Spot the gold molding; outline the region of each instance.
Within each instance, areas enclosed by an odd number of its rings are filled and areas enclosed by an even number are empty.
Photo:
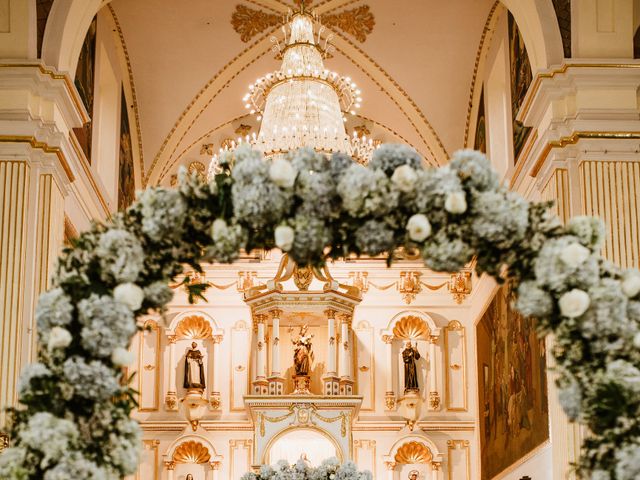
[[[640,131],[575,131],[571,135],[561,137],[557,140],[551,141],[544,148],[540,156],[531,169],[530,176],[536,178],[542,167],[547,157],[553,148],[563,148],[567,146],[576,144],[583,139],[608,139],[631,140],[640,139]],[[640,63],[636,66],[640,67]]]
[[[451,320],[444,329],[444,361],[446,370],[445,377],[445,406],[447,411],[458,412],[464,412],[468,411],[468,396],[467,373],[467,342],[466,329],[459,320]],[[462,372],[463,407],[451,407],[451,393],[450,370],[456,370],[461,368]],[[450,364],[449,335],[453,332],[459,332],[460,340],[462,344],[462,365],[454,365]]]
[[[430,329],[426,322],[422,319],[413,315],[409,315],[401,318],[394,326],[392,331],[395,338],[405,340],[428,340],[431,334]]]
[[[128,51],[120,24],[112,4],[107,4],[115,24],[126,64],[132,100],[134,117],[137,131],[137,143],[139,155],[138,161],[140,169],[140,180],[142,186],[146,186],[145,168],[142,141],[142,134],[136,89],[135,86],[131,62]]]
[[[75,181],[75,177],[60,147],[51,146],[45,142],[38,141],[34,136],[10,135],[0,135],[0,142],[5,143],[28,143],[32,148],[41,150],[45,153],[50,154],[55,154],[59,160],[67,178],[71,183]]]
[[[357,40],[362,43],[366,41],[367,35],[371,34],[375,25],[375,19],[369,5],[360,5],[348,10],[343,10],[337,13],[326,13],[320,16],[320,20],[325,27],[333,29],[338,27],[344,32],[353,36]],[[344,4],[343,6],[339,8],[344,8]]]
[[[88,122],[92,119],[88,115],[84,106],[71,79],[67,74],[57,73],[52,69],[47,68],[39,63],[0,63],[0,68],[37,68],[43,75],[47,75],[56,80],[63,80],[80,116],[82,117],[83,124]]]
[[[247,43],[254,37],[271,27],[278,27],[283,23],[282,14],[268,13],[261,10],[251,8],[241,4],[237,4],[231,16],[231,25],[235,32],[239,34],[242,42]]]
[[[139,370],[143,368],[146,370],[155,370],[154,401],[154,407],[142,408],[143,400],[143,395],[144,391],[142,383],[142,374],[138,371],[138,389],[140,400],[138,410],[140,412],[155,412],[159,410],[160,402],[160,393],[161,383],[160,379],[161,349],[161,341],[160,328],[158,324],[155,320],[151,319],[144,322],[143,330],[139,332],[139,339],[138,366]],[[143,367],[143,360],[144,356],[143,349],[145,342],[145,336],[153,332],[156,336],[155,359],[155,363],[151,369],[147,368],[148,366]]]
[[[191,339],[195,340],[202,339],[212,339],[212,329],[210,324],[202,315],[190,315],[181,319],[176,327],[175,332],[176,336],[180,339]]]

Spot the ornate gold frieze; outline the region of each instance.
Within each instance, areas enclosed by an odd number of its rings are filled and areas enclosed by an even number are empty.
[[[271,27],[275,27],[282,23],[282,17],[279,15],[265,12],[261,10],[254,9],[244,5],[240,4],[236,6],[231,19],[231,24],[233,28],[240,36],[241,40],[245,43],[249,41],[255,36]]]
[[[211,456],[209,450],[202,443],[195,441],[187,441],[177,447],[173,455],[173,461],[177,463],[203,464],[209,462]]]
[[[403,444],[397,451],[394,458],[395,463],[406,464],[429,464],[432,460],[432,453],[426,445],[420,442],[414,441],[410,441],[410,442]]]
[[[336,13],[322,15],[320,18],[322,24],[330,28],[338,28],[357,39],[360,42],[365,42],[368,35],[372,33],[375,23],[374,16],[368,5],[362,5],[351,9]]]
[[[449,291],[452,295],[454,300],[457,304],[461,304],[464,299],[470,294],[472,289],[471,278],[471,271],[465,270],[451,275],[451,277],[448,286]]]

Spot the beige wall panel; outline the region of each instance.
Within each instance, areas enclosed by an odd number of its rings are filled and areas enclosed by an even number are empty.
[[[0,340],[0,402],[0,427],[4,424],[5,417],[4,408],[13,405],[16,395],[15,389],[20,367],[21,332],[20,323],[23,313],[24,271],[26,240],[26,216],[28,208],[28,194],[29,168],[24,161],[0,161],[0,305],[2,317]]]
[[[447,462],[446,466],[448,475],[448,480],[467,480],[471,479],[471,461],[470,442],[467,440],[449,440],[447,443],[448,451]]]
[[[143,440],[143,448],[141,452],[141,460],[135,480],[159,480],[159,440]]]
[[[354,461],[358,466],[358,470],[368,470],[373,474],[374,480],[376,477],[376,440],[354,440]]]
[[[244,402],[243,397],[247,392],[249,370],[248,365],[249,353],[248,349],[251,343],[250,338],[250,328],[244,321],[239,321],[233,328],[231,334],[231,366],[232,371],[231,376],[231,410],[244,410]]]
[[[358,394],[363,396],[363,400],[361,410],[374,410],[375,400],[374,394],[375,388],[374,330],[367,321],[359,322],[358,326],[355,330],[356,342],[356,350],[357,360],[355,368],[357,377],[357,382]]]
[[[447,411],[467,411],[468,407],[467,399],[468,395],[467,389],[466,342],[465,328],[459,321],[451,321],[448,326],[444,329],[445,343],[445,385],[446,407]]]
[[[579,165],[580,174],[583,214],[599,216],[606,223],[606,239],[602,254],[608,259],[623,267],[638,267],[640,254],[640,213],[638,209],[640,205],[640,162],[628,161],[584,161]]]
[[[160,395],[160,366],[161,342],[160,330],[157,322],[151,320],[144,323],[147,328],[139,333],[139,348],[138,352],[139,358],[138,369],[138,389],[140,393],[139,402],[139,411],[144,412],[158,411],[159,407]]]

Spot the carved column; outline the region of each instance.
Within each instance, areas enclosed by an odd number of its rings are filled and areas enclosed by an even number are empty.
[[[165,461],[164,464],[167,471],[167,475],[166,479],[169,480],[174,480],[174,474],[176,465],[175,461],[171,460],[172,461]]]
[[[175,350],[175,344],[177,340],[177,336],[175,335],[168,336],[169,346],[169,369],[168,390],[165,397],[165,404],[166,410],[173,411],[177,411],[178,409],[176,386]]]
[[[256,332],[256,347],[257,351],[256,362],[256,377],[253,383],[253,393],[257,395],[268,395],[268,382],[266,379],[266,354],[267,354],[265,338],[265,326],[266,316],[263,314],[258,314],[255,316]]]
[[[429,410],[439,410],[440,406],[440,397],[437,384],[437,369],[436,348],[436,344],[438,340],[438,336],[430,336],[429,341]]]
[[[340,378],[340,395],[353,395],[353,383],[351,371],[351,354],[352,350],[351,333],[351,323],[352,317],[349,315],[343,315],[341,325],[341,347]]]
[[[393,383],[394,374],[393,367],[393,335],[383,335],[383,341],[385,345],[385,355],[386,365],[388,365],[389,370],[386,375],[385,382],[386,387],[385,392],[385,410],[396,410],[396,400]]]
[[[213,410],[219,410],[221,406],[221,397],[219,387],[219,378],[220,374],[219,369],[219,345],[222,340],[222,335],[215,335],[213,338],[213,351],[212,360],[210,368],[211,374],[211,384],[209,400],[210,408]]]
[[[434,461],[431,463],[432,471],[432,480],[440,480],[441,462]]]
[[[269,395],[282,395],[284,392],[284,383],[285,379],[281,376],[280,355],[279,349],[280,337],[280,318],[282,314],[282,310],[278,309],[274,309],[270,311],[272,319],[271,363],[271,374],[268,380],[269,386]]]
[[[396,463],[392,461],[386,461],[384,462],[386,471],[387,472],[386,477],[387,480],[394,480]]]
[[[336,335],[336,318],[335,320],[336,311],[332,309],[328,309],[324,312],[327,318],[328,328],[328,346],[327,350],[328,354],[327,363],[327,374],[323,377],[324,391],[325,395],[336,395],[340,394],[340,379],[337,374],[336,355],[337,340]]]

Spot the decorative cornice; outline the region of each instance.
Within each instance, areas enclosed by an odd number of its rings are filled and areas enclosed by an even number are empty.
[[[75,177],[67,161],[61,148],[56,146],[51,146],[44,142],[38,141],[34,136],[8,135],[0,135],[0,143],[28,143],[32,148],[41,150],[45,153],[50,154],[55,154],[60,162],[62,168],[66,175],[69,182],[71,183],[75,181]]]

